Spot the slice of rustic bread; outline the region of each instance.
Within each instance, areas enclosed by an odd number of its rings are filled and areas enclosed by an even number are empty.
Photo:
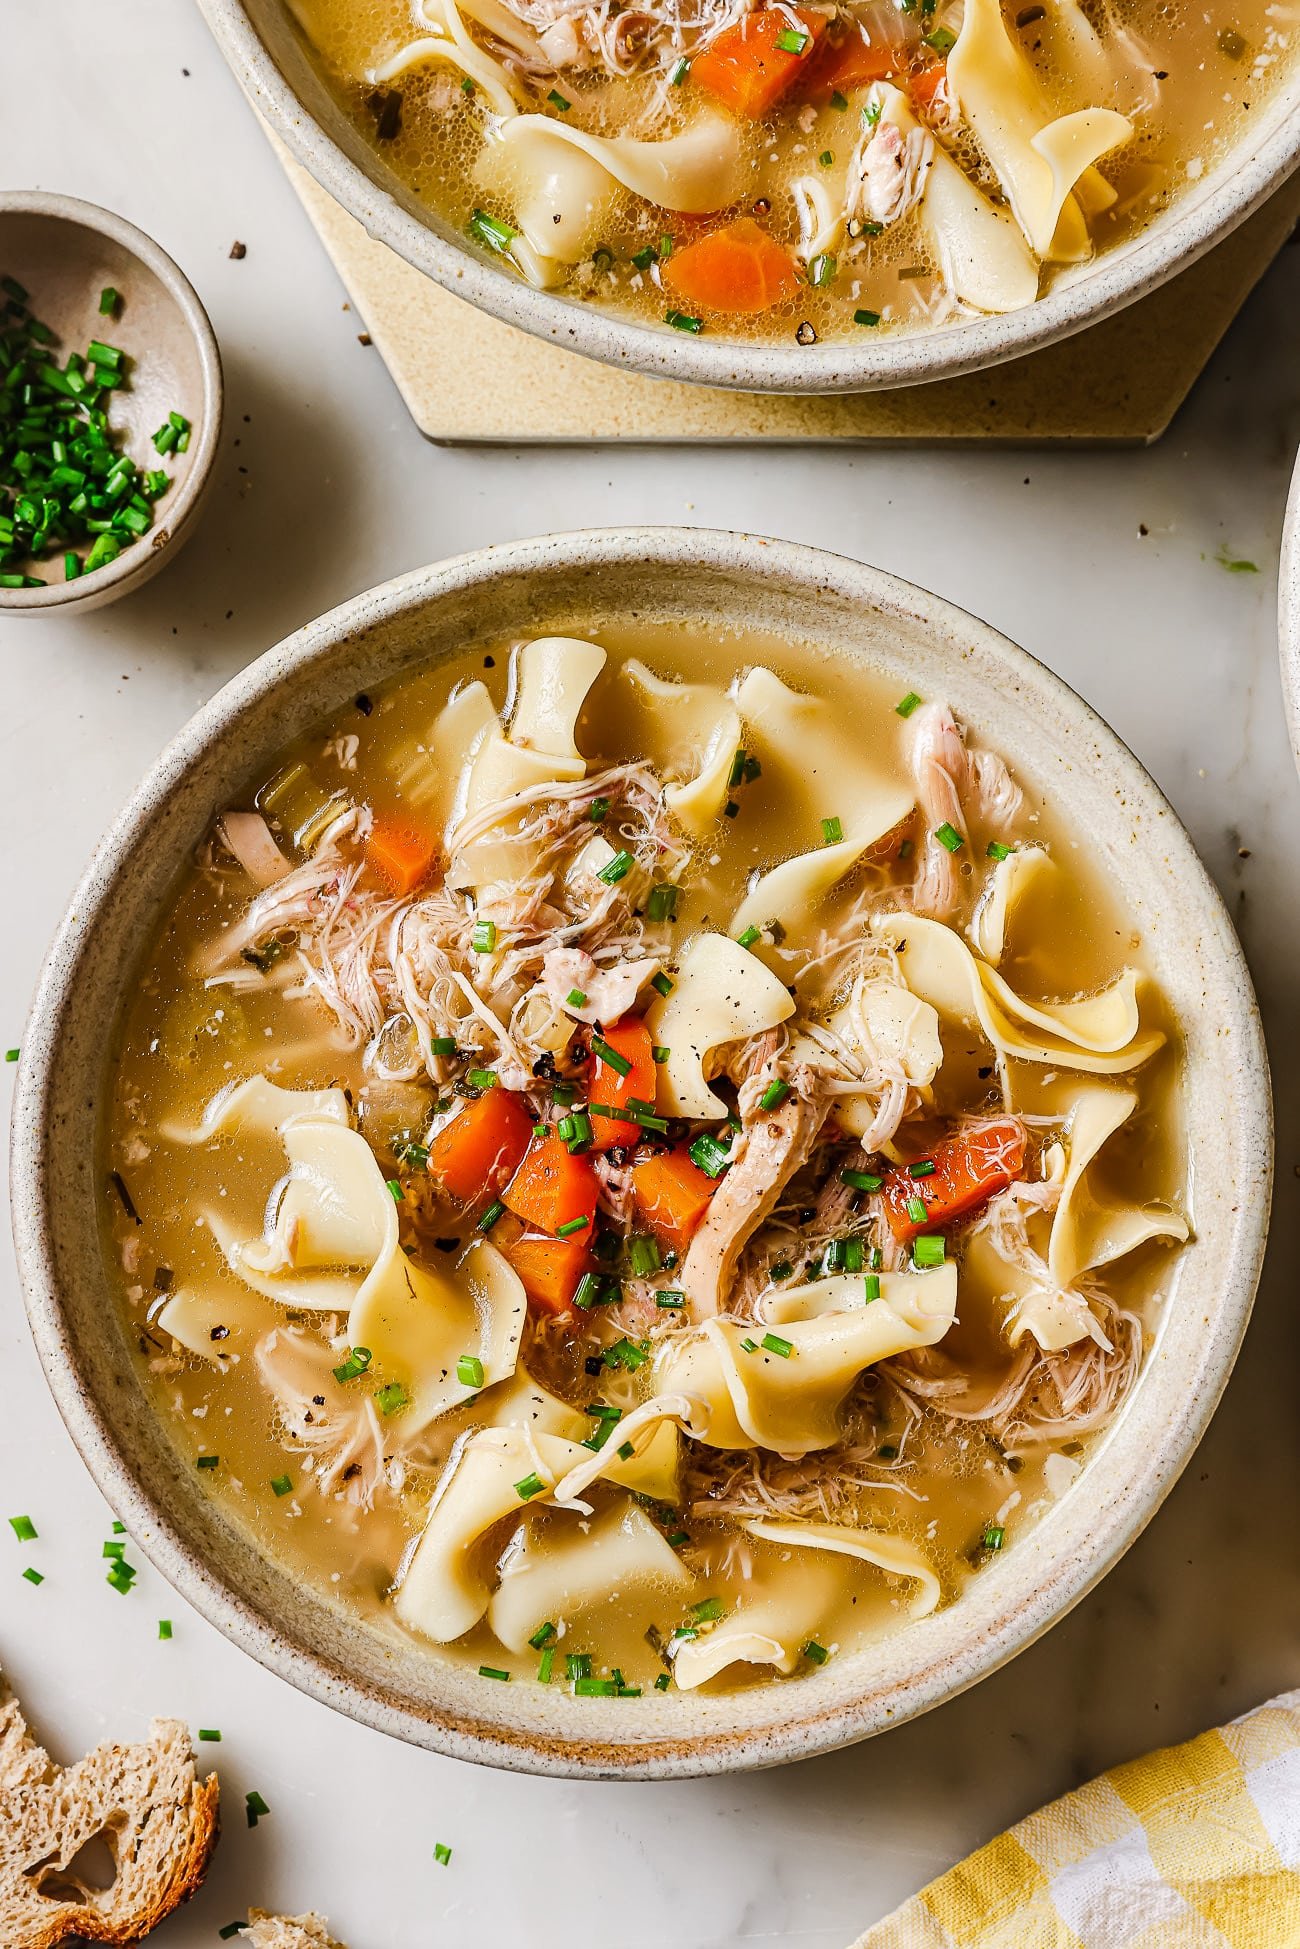
[[[295,1917],[282,1917],[254,1909],[250,1913],[250,1930],[239,1939],[251,1949],[346,1949],[329,1935],[327,1922],[314,1912]]]
[[[218,1836],[218,1775],[198,1782],[188,1728],[179,1720],[153,1720],[147,1742],[135,1745],[102,1744],[67,1770],[56,1766],[30,1734],[16,1701],[0,1676],[0,1943],[7,1949],[56,1949],[70,1937],[92,1944],[129,1945],[139,1941],[200,1886]],[[99,1854],[102,1872],[95,1873],[94,1853]],[[96,1886],[112,1869],[107,1886]]]

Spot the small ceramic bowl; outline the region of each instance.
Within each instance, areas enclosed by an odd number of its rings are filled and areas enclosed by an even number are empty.
[[[97,338],[121,346],[131,361],[130,385],[114,393],[109,422],[124,435],[122,447],[142,467],[159,466],[172,475],[172,485],[156,505],[154,526],[104,567],[68,582],[64,578],[62,550],[27,566],[45,585],[26,589],[0,589],[0,614],[47,614],[89,610],[117,599],[145,582],[188,539],[209,484],[220,437],[223,394],[221,362],[211,323],[192,286],[171,258],[133,224],[92,204],[54,193],[0,192],[0,273],[15,279],[31,293],[31,310],[56,334],[55,353],[62,359]],[[172,411],[185,415],[193,430],[187,451],[158,456],[151,437]],[[117,290],[122,301],[118,316],[100,315],[100,297],[106,286]]]
[[[807,548],[708,531],[663,529],[577,534],[509,544],[418,571],[357,598],[296,633],[233,680],[166,749],[97,851],[50,952],[24,1039],[13,1122],[12,1202],[20,1268],[34,1337],[65,1421],[110,1504],[160,1571],[233,1640],[297,1686],[376,1728],[448,1754],[538,1773],[634,1778],[669,1777],[760,1766],[824,1751],[898,1723],[962,1690],[1033,1641],[1093,1585],[1138,1535],[1187,1463],[1227,1380],[1252,1303],[1267,1225],[1273,1141],[1266,1057],[1249,975],[1221,901],[1171,808],[1128,750],[1065,684],[983,622],[883,572]],[[113,1039],[106,1030],[131,994],[142,945],[154,939],[177,879],[215,813],[267,772],[287,742],[384,680],[523,633],[595,633],[630,622],[707,625],[719,615],[759,636],[824,645],[930,697],[945,696],[978,737],[1003,752],[1031,794],[1052,800],[1117,883],[1184,1037],[1186,1067],[1181,1089],[1196,1237],[1171,1260],[1153,1343],[1139,1381],[1074,1486],[952,1605],[806,1677],[714,1696],[653,1694],[639,1700],[577,1700],[550,1687],[499,1684],[365,1624],[301,1585],[208,1495],[147,1398],[122,1320],[105,1298],[97,1121]]]
[[[1291,745],[1296,763],[1300,769],[1300,461],[1298,457],[1290,492],[1282,541],[1279,571],[1279,640],[1283,693]]]

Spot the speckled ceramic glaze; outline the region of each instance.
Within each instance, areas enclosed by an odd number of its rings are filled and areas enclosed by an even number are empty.
[[[1127,749],[1061,681],[993,630],[958,609],[874,569],[803,547],[707,531],[645,530],[581,533],[507,545],[423,569],[357,598],[293,635],[229,684],[170,744],[97,852],[52,948],[24,1040],[14,1120],[12,1194],[18,1254],[34,1336],[66,1423],[107,1498],[151,1560],[229,1637],[296,1685],[372,1726],[448,1754],[543,1773],[648,1779],[760,1766],[827,1750],[903,1721],[967,1687],[1035,1639],[1094,1584],[1143,1528],[1185,1465],[1226,1383],[1252,1303],[1267,1224],[1272,1147],[1267,1065],[1249,975],[1221,903],[1176,816]],[[1114,874],[1186,1036],[1185,1113],[1196,1238],[1174,1258],[1154,1345],[1136,1389],[1069,1493],[948,1608],[805,1677],[728,1694],[580,1700],[549,1687],[496,1684],[418,1647],[386,1639],[294,1582],[225,1516],[151,1408],[107,1289],[95,1219],[106,1193],[96,1156],[111,1021],[181,872],[214,814],[267,772],[286,741],[387,677],[519,633],[597,632],[614,620],[695,622],[716,618],[861,657],[904,689],[947,698],[980,737],[1001,749],[1031,791],[1051,798]]]
[[[1057,279],[1050,294],[1031,307],[1000,316],[981,316],[939,331],[894,336],[870,334],[805,348],[791,342],[765,345],[641,326],[596,306],[535,289],[472,246],[454,227],[420,203],[349,121],[316,74],[287,0],[198,0],[218,43],[261,115],[316,180],[375,237],[450,291],[507,323],[608,364],[675,379],[749,391],[831,393],[875,390],[951,376],[999,363],[1067,336],[1156,289],[1243,221],[1285,179],[1300,158],[1300,71],[1256,115],[1219,164],[1185,191],[1134,240]]]
[[[1279,641],[1283,692],[1291,744],[1296,763],[1300,768],[1300,462],[1298,458],[1292,482],[1283,534],[1279,572]]]
[[[162,464],[173,483],[157,504],[154,526],[104,567],[67,583],[60,551],[32,567],[32,573],[49,578],[44,587],[0,591],[0,613],[36,615],[98,608],[140,586],[177,552],[194,529],[219,445],[223,398],[222,364],[210,321],[191,284],[168,254],[132,224],[105,209],[64,195],[40,192],[0,192],[0,266],[29,290],[34,311],[57,333],[56,349],[63,358],[98,336],[121,344],[130,359],[130,386],[113,395],[110,423],[124,434],[124,449],[142,466]],[[150,437],[172,410],[185,414],[193,429],[188,449],[159,462]],[[99,313],[100,294],[111,285],[123,298],[121,317],[107,320]]]

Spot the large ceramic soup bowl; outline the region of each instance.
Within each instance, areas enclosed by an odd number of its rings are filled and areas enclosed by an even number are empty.
[[[292,154],[367,231],[460,298],[559,347],[656,376],[759,392],[848,393],[918,383],[992,365],[1070,335],[1154,290],[1232,230],[1286,178],[1300,154],[1300,76],[1290,32],[1263,9],[1229,23],[1142,5],[1121,10],[1101,39],[1073,0],[1005,13],[1006,31],[988,6],[954,52],[958,0],[895,8],[891,0],[854,0],[820,48],[824,11],[805,32],[772,13],[785,44],[732,49],[706,69],[683,59],[606,109],[591,105],[589,66],[549,88],[543,0],[422,0],[385,0],[361,13],[337,0],[199,0],[218,43],[258,110]],[[932,153],[916,115],[949,132],[930,90],[945,52],[969,122],[996,163],[1005,201],[982,202],[939,147],[922,202],[912,201]],[[901,35],[912,76],[872,84],[890,63],[794,86],[769,113],[741,88],[807,56],[836,57],[837,34],[854,47],[858,20],[887,54]],[[857,149],[865,128],[892,125],[921,175],[910,177],[883,152],[863,175]],[[732,252],[685,264],[682,248],[717,226],[719,207],[742,218]],[[677,15],[717,25],[729,9],[679,9],[654,1],[629,13],[671,37]],[[669,164],[640,146],[684,119],[693,132]],[[1039,100],[1024,60],[1053,62],[1070,81]],[[521,44],[495,64],[472,41],[488,25]],[[1091,165],[1055,217],[1068,152],[1069,181],[1094,154],[1115,177],[1111,187]],[[638,138],[624,151],[581,149],[581,136],[599,129]],[[515,123],[499,143],[485,137],[505,116]],[[313,55],[306,29],[332,46]]]
[[[1283,691],[1291,744],[1296,763],[1300,768],[1300,463],[1296,464],[1290,491],[1282,541],[1279,571],[1279,642]]]
[[[454,1756],[557,1776],[670,1777],[772,1764],[828,1750],[905,1721],[982,1678],[1040,1636],[1113,1565],[1135,1539],[1188,1462],[1228,1378],[1252,1303],[1267,1223],[1272,1147],[1265,1054],[1249,974],[1218,896],[1182,826],[1130,752],[1065,684],[987,624],[875,568],[793,545],[708,531],[660,529],[569,534],[497,547],[422,569],[346,603],[298,631],[229,683],[160,756],[89,866],[55,940],[24,1038],[12,1158],[13,1212],[31,1329],[60,1407],[77,1446],[137,1546],[223,1633],[290,1682],[373,1727]],[[662,1425],[677,1440],[671,1417],[689,1422],[698,1413],[726,1447],[745,1445],[729,1415],[794,1459],[757,1452],[719,1461],[717,1449],[692,1451],[711,1472],[711,1494],[725,1474],[743,1478],[756,1454],[759,1472],[771,1465],[783,1522],[726,1533],[742,1547],[713,1558],[713,1573],[698,1576],[680,1565],[690,1561],[709,1511],[683,1498],[677,1511],[659,1499],[670,1489],[639,1498],[591,1477],[642,1466],[642,1427],[633,1441],[555,1441],[539,1435],[521,1461],[519,1419],[506,1431],[474,1436],[474,1465],[504,1455],[504,1502],[493,1502],[493,1462],[468,1487],[435,1498],[456,1533],[412,1559],[408,1550],[401,1588],[420,1630],[398,1629],[381,1592],[389,1570],[345,1598],[348,1577],[362,1553],[355,1538],[340,1546],[327,1542],[319,1573],[300,1568],[313,1513],[356,1517],[343,1485],[367,1466],[364,1441],[319,1497],[310,1478],[318,1416],[362,1412],[414,1414],[427,1381],[392,1388],[385,1310],[371,1311],[362,1353],[348,1348],[362,1333],[336,1325],[333,1342],[322,1344],[274,1325],[275,1268],[237,1293],[223,1268],[221,1310],[210,1317],[199,1289],[190,1287],[189,1256],[205,1197],[216,1188],[205,1175],[253,1154],[255,1124],[269,1103],[276,1119],[289,1097],[231,1095],[219,1062],[209,1087],[218,1093],[200,1136],[211,1143],[192,1145],[193,1130],[174,1130],[193,1113],[174,1103],[109,1136],[105,1128],[151,1086],[138,1082],[157,1052],[150,1013],[174,953],[187,954],[186,931],[216,885],[241,885],[227,841],[272,885],[293,892],[267,848],[271,828],[246,812],[238,833],[227,819],[224,841],[212,842],[213,819],[232,806],[251,805],[262,781],[275,781],[257,800],[272,820],[310,773],[337,766],[344,799],[363,792],[369,737],[394,721],[387,699],[415,695],[422,737],[401,750],[400,772],[409,782],[419,773],[430,791],[450,788],[439,767],[456,769],[470,741],[469,713],[487,711],[480,732],[492,763],[529,766],[550,737],[548,714],[577,708],[573,686],[594,689],[576,734],[605,752],[618,751],[619,724],[597,713],[635,693],[650,716],[667,697],[668,712],[654,736],[669,736],[700,700],[725,714],[712,782],[715,815],[696,867],[705,872],[733,843],[787,853],[797,840],[795,811],[781,812],[783,766],[793,750],[802,752],[793,775],[814,784],[826,827],[792,863],[810,899],[808,874],[847,872],[845,849],[866,839],[862,820],[890,828],[865,867],[871,886],[902,874],[918,912],[935,890],[923,896],[908,875],[935,874],[940,904],[948,870],[972,885],[971,874],[1027,871],[1037,842],[1014,840],[1017,819],[1057,853],[1056,871],[1087,871],[1086,893],[1059,911],[1059,939],[1047,938],[1045,968],[1066,939],[1079,942],[1101,912],[1124,918],[1119,933],[1106,931],[1104,956],[1119,937],[1124,955],[1137,958],[1142,1024],[1106,1034],[1102,1016],[1133,1003],[1127,979],[1106,986],[1101,960],[1076,962],[1078,994],[1012,1021],[1015,985],[1040,993],[1053,976],[1037,979],[1018,952],[1002,960],[1003,976],[994,974],[999,944],[991,938],[992,909],[970,924],[983,956],[983,1027],[971,1040],[915,957],[926,941],[937,944],[974,980],[975,959],[965,933],[916,918],[894,925],[879,973],[896,957],[918,995],[933,993],[941,1006],[907,1002],[907,1035],[938,1021],[945,1006],[943,1075],[992,1035],[1031,1126],[1039,1088],[1050,1091],[1061,1081],[1055,1058],[1035,1070],[1031,1044],[1046,1042],[1065,1051],[1061,1062],[1091,1064],[1062,1138],[1064,1154],[1042,1158],[1042,1178],[1020,1188],[1032,1206],[1047,1177],[1079,1186],[1102,1143],[1118,1144],[1123,1161],[1071,1206],[1074,1238],[1042,1246],[1055,1262],[1062,1243],[1073,1265],[1057,1268],[1069,1286],[1080,1263],[1097,1270],[1077,1283],[1094,1298],[1069,1324],[1039,1313],[1034,1332],[1066,1353],[1043,1355],[1035,1338],[1019,1343],[1040,1381],[1053,1361],[1084,1363],[1055,1370],[1101,1382],[1119,1405],[1046,1461],[1041,1428],[1025,1449],[1002,1421],[964,1423],[1002,1428],[1002,1440],[989,1446],[983,1475],[964,1470],[961,1506],[949,1509],[940,1476],[922,1518],[908,1526],[909,1542],[881,1542],[881,1532],[907,1521],[907,1496],[887,1485],[927,1479],[927,1414],[905,1410],[863,1465],[878,1490],[867,1528],[847,1528],[846,1506],[833,1493],[826,1507],[833,1520],[798,1565],[806,1503],[781,1498],[794,1478],[780,1471],[811,1466],[808,1451],[835,1431],[808,1436],[812,1421],[833,1412],[863,1361],[906,1345],[923,1348],[919,1368],[905,1368],[904,1388],[952,1369],[926,1365],[926,1349],[951,1325],[955,1262],[938,1236],[919,1237],[907,1248],[883,1228],[851,1238],[834,1260],[835,1276],[816,1277],[823,1267],[774,1266],[754,1337],[713,1320],[692,1341],[733,1363],[725,1386],[698,1365],[662,1384],[677,1402]],[[589,806],[582,760],[571,761],[568,787],[540,786],[553,830],[571,834],[576,793],[581,854],[594,877],[577,910],[635,899],[640,939],[654,923],[654,897],[635,888],[636,816],[654,819],[656,802],[626,745],[590,788],[598,795]],[[279,1045],[281,1085],[312,1078],[319,1090],[285,1138],[299,1159],[284,1191],[287,1203],[345,1165],[378,1189],[375,1241],[362,1254],[389,1276],[396,1263],[412,1296],[437,1270],[403,1257],[379,1166],[350,1126],[365,1095],[320,1087],[346,1071],[309,1065],[295,1077],[289,1037]],[[574,1579],[587,1573],[570,1561],[558,1583],[552,1575],[539,1619],[519,1595],[564,1524],[565,1549],[586,1551],[591,1498],[599,1507],[591,1526],[622,1568],[610,1573],[619,1594],[597,1604],[595,1625],[614,1633],[638,1572],[607,1528],[615,1510],[623,1543],[653,1558],[654,1575],[675,1582],[655,1613],[667,1627],[641,1636],[642,1617],[626,1651],[561,1631]],[[671,1015],[689,986],[682,939],[700,914],[687,884],[679,914],[686,927],[658,955],[649,1003],[660,1079],[632,1079],[666,1114],[692,1114],[684,1099],[705,1074],[678,1065],[689,1048],[711,1037],[681,1014]],[[758,1001],[758,1016],[774,997],[776,1018],[789,1017],[791,990],[773,977],[781,953],[794,953],[798,888],[787,882],[781,899],[788,931],[765,918],[768,897],[742,874],[756,919],[744,928],[733,914],[728,928],[706,937],[717,956],[730,957],[726,994]],[[316,1376],[290,1416],[296,1437],[289,1454],[266,1446],[266,1403],[243,1450],[235,1412],[267,1343],[317,1360]],[[746,1124],[761,1181],[787,1168],[754,1146],[778,1141],[787,1116],[802,1114],[802,1070],[791,1085],[769,1082],[777,1040],[732,1064],[741,1118],[767,1118],[764,1138]],[[936,736],[935,761],[946,778],[962,770],[967,797],[940,822],[912,821],[913,785],[881,755],[896,748],[918,761],[918,740]],[[632,1355],[640,1327],[608,1325],[605,1290],[573,1330],[603,1335],[619,1352],[578,1367],[575,1387],[610,1402],[639,1376],[615,1369],[641,1365]],[[282,969],[258,927],[229,938],[239,980],[220,991],[226,1009],[257,1011]],[[519,1404],[510,1380],[496,1384],[498,1346],[482,1340],[474,1357],[473,1322],[457,1325],[451,1353],[464,1386],[457,1411],[478,1427],[475,1391]],[[682,1344],[655,1308],[681,1306],[698,1273],[693,1242],[681,1263],[653,1250],[644,1346]],[[508,1110],[511,1091],[546,1087],[503,1066],[492,1090],[473,1068],[447,1123],[470,1130],[475,1116]],[[516,1209],[525,1165],[471,1233],[470,1254],[495,1251],[520,1266]],[[950,1145],[933,1142],[933,1158],[908,1168],[908,1215],[919,1188],[930,1227],[943,1200],[962,1198],[960,1173],[953,1174]],[[845,1177],[842,1120],[850,1121],[850,1100],[840,1094],[833,1137],[839,1225],[881,1184],[863,1154]],[[387,1167],[399,1211],[439,1164],[441,1137],[432,1128],[414,1153],[404,1141]],[[678,1157],[679,1182],[724,1197],[717,1187],[733,1125],[711,1124],[689,1167]],[[524,1118],[525,1155],[592,1149],[577,1111],[551,1110],[541,1138]],[[596,983],[607,976],[566,962],[561,983],[574,1030],[619,1038],[606,1022],[596,1032],[588,1028]],[[826,1382],[827,1309],[842,1305],[846,1332],[882,1336],[850,1357],[837,1385]],[[370,859],[409,884],[407,845],[386,814],[369,832]],[[1005,1185],[1017,1170],[1004,1126],[981,1166],[993,1172],[985,1190]],[[644,1117],[616,1079],[619,1057],[598,1039],[589,1059],[609,1066],[599,1092]],[[771,1597],[761,1630],[736,1564],[752,1555],[755,1577]],[[756,1662],[716,1673],[737,1620],[750,1620],[745,1656]],[[244,1376],[206,1363],[209,1339],[244,1346]],[[746,745],[734,755],[728,684],[748,671],[740,693]],[[195,1421],[187,1388],[230,1388],[210,1417]],[[670,1138],[656,1140],[654,1119],[625,1138],[661,1165]],[[1003,879],[1000,929],[1019,927],[1015,901],[1039,898],[1042,887],[1012,893]],[[513,1622],[492,1608],[493,1640],[478,1623],[500,1573],[494,1607],[510,1582]],[[509,745],[494,715],[510,662],[513,717]],[[506,1524],[542,1524],[494,1565]],[[250,1311],[272,1326],[255,1353],[239,1340]],[[962,1281],[973,1278],[975,1229],[958,1233]],[[558,1210],[541,1219],[545,1252],[564,1243]],[[992,1053],[979,1057],[977,1096],[997,1089]],[[785,1216],[810,1251],[816,1221],[811,1211]],[[162,1181],[150,1161],[163,1123],[172,1120]],[[836,1610],[838,1578],[863,1597],[864,1611]],[[462,1188],[471,1213],[483,1212],[488,1186],[473,1180]],[[985,1302],[972,1284],[961,1306],[963,1333]],[[299,1208],[299,1220],[333,1224],[342,1207]],[[475,949],[495,952],[494,923],[474,922]],[[237,1223],[236,1198],[206,1222],[219,1231]],[[847,1536],[868,1540],[869,1563],[842,1555]],[[443,706],[455,672],[462,677],[450,733]],[[944,1550],[939,1584],[918,1561],[923,1552]],[[699,797],[670,799],[683,823],[700,811]],[[821,1395],[803,1405],[780,1392],[809,1382]],[[1005,831],[1013,842],[985,844],[977,818]],[[665,670],[684,671],[695,688],[665,691]],[[722,1179],[734,1204],[746,1156]],[[885,1602],[865,1637],[850,1620]],[[169,1347],[169,1331],[205,1357],[181,1358]],[[315,1264],[351,1257],[347,1245],[320,1249]],[[718,1001],[697,985],[693,1020]],[[554,1486],[557,1507],[520,1513]],[[764,798],[791,826],[764,825]],[[1117,1130],[1140,1098],[1133,1139]],[[885,1177],[884,1197],[902,1167],[875,1160]],[[178,913],[174,950],[156,948]],[[899,1132],[900,1155],[913,1157],[918,1139]],[[1020,1290],[1026,1319],[1045,1300]],[[470,1626],[469,1650],[444,1642]],[[1138,1063],[1137,1080],[1117,1085],[1118,1072]],[[299,1246],[285,1234],[281,1272]],[[562,673],[550,688],[538,682],[539,668]],[[1126,1055],[1095,1054],[1132,1037]],[[458,1619],[447,1629],[434,1627],[450,1605]],[[255,1224],[265,1208],[265,1185],[257,1185]],[[356,831],[355,814],[344,809],[342,835]],[[285,766],[286,750],[303,754],[301,769]],[[1108,1352],[1086,1334],[1104,1325]],[[801,689],[785,689],[773,671],[784,671]],[[155,1255],[172,1261],[166,1276],[154,1270]],[[629,657],[658,663],[657,679]],[[602,1671],[617,1656],[621,1682]],[[455,816],[474,819],[473,796]],[[742,1497],[745,1482],[733,1480],[727,1494]],[[175,1034],[170,1006],[161,1038]],[[523,736],[522,715],[530,715],[532,743]],[[155,1221],[175,1228],[161,1243]],[[716,1087],[733,1085],[711,1065]],[[861,1138],[869,1154],[884,1136]],[[250,1016],[255,1049],[264,1032]],[[633,792],[623,811],[616,806],[619,792]],[[675,843],[659,824],[657,845]],[[543,1077],[554,1078],[554,1064],[540,1064]]]

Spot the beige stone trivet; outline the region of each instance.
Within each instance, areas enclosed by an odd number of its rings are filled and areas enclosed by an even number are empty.
[[[287,172],[419,429],[434,441],[460,443],[810,441],[1143,444],[1162,435],[1242,304],[1300,218],[1300,176],[1294,179],[1225,242],[1164,288],[1087,331],[1005,366],[921,387],[846,396],[771,396],[689,386],[610,369],[477,312],[377,242],[276,144]]]

